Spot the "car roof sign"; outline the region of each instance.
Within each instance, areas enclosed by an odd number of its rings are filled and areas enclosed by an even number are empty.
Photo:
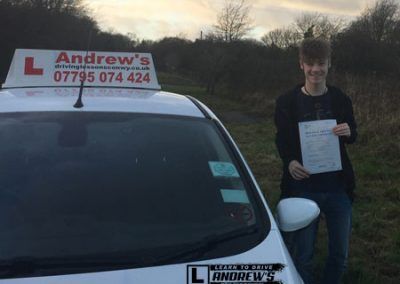
[[[2,87],[7,88],[36,87],[78,87],[83,79],[85,86],[91,87],[114,87],[148,89],[159,90],[161,88],[158,82],[151,53],[121,52],[75,51],[20,49],[16,49],[6,80]]]

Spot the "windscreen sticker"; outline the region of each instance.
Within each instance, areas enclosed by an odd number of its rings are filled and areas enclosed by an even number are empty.
[[[223,189],[220,190],[224,202],[227,203],[242,203],[249,204],[250,202],[248,198],[248,196],[245,190],[224,189]]]
[[[209,166],[211,170],[214,177],[240,177],[238,172],[233,164],[228,162],[219,162],[209,161]]]
[[[251,284],[260,283],[267,284],[265,283],[283,284],[282,275],[285,265],[280,263],[273,263],[271,264],[223,264],[201,265],[187,265],[187,284],[201,283],[208,284]]]

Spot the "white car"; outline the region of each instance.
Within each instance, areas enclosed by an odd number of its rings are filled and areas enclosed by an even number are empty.
[[[161,283],[165,284],[188,283],[302,283],[282,240],[279,230],[260,189],[238,148],[218,118],[204,105],[194,98],[155,90],[141,90],[129,88],[85,87],[62,87],[57,86],[26,88],[14,86],[0,90],[0,283],[14,284],[81,283]],[[281,225],[289,231],[303,227],[315,218],[317,209],[310,202],[295,199],[279,205]],[[82,105],[75,104],[80,92]]]

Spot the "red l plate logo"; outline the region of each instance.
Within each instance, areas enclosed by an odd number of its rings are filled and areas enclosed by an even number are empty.
[[[32,57],[26,57],[25,60],[25,66],[24,75],[43,75],[43,69],[39,68],[35,68],[34,65],[34,58]]]

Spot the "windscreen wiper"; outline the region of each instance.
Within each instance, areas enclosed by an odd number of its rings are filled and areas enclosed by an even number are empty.
[[[29,276],[35,273],[38,267],[38,260],[34,257],[26,256],[28,257],[17,257],[12,259],[0,261],[0,279],[5,278],[11,278]],[[45,260],[43,265],[48,266]]]
[[[0,260],[0,279],[22,277],[26,277],[44,275],[54,275],[47,272],[53,270],[57,273],[68,271],[73,271],[77,274],[77,270],[91,268],[96,271],[100,271],[112,269],[126,269],[162,265],[177,261],[181,262],[185,260],[194,258],[199,259],[208,252],[216,248],[220,244],[238,238],[258,233],[259,228],[256,224],[251,226],[234,230],[219,234],[213,234],[194,242],[188,243],[180,247],[174,246],[163,247],[158,249],[168,251],[168,253],[158,256],[153,253],[155,249],[149,250],[142,250],[97,254],[68,256],[49,258],[43,258],[28,256],[15,258],[7,260]]]
[[[158,258],[154,264],[155,265],[161,265],[170,263],[176,261],[182,262],[188,258],[196,258],[196,260],[200,258],[210,251],[216,248],[218,245],[228,241],[246,236],[255,234],[259,232],[259,226],[255,224],[250,226],[226,232],[219,234],[213,234],[209,236],[205,237],[200,240],[190,243],[186,244],[180,249],[175,249],[173,253],[162,257]]]
[[[128,251],[123,253],[118,253],[82,256],[48,258],[26,257],[19,257],[8,260],[0,261],[0,279],[21,277],[36,276],[41,275],[43,271],[53,270],[57,272],[68,271],[74,271],[82,269],[91,268],[95,269],[97,271],[120,268],[131,268],[144,265],[136,260]],[[53,275],[46,272],[45,275]]]

